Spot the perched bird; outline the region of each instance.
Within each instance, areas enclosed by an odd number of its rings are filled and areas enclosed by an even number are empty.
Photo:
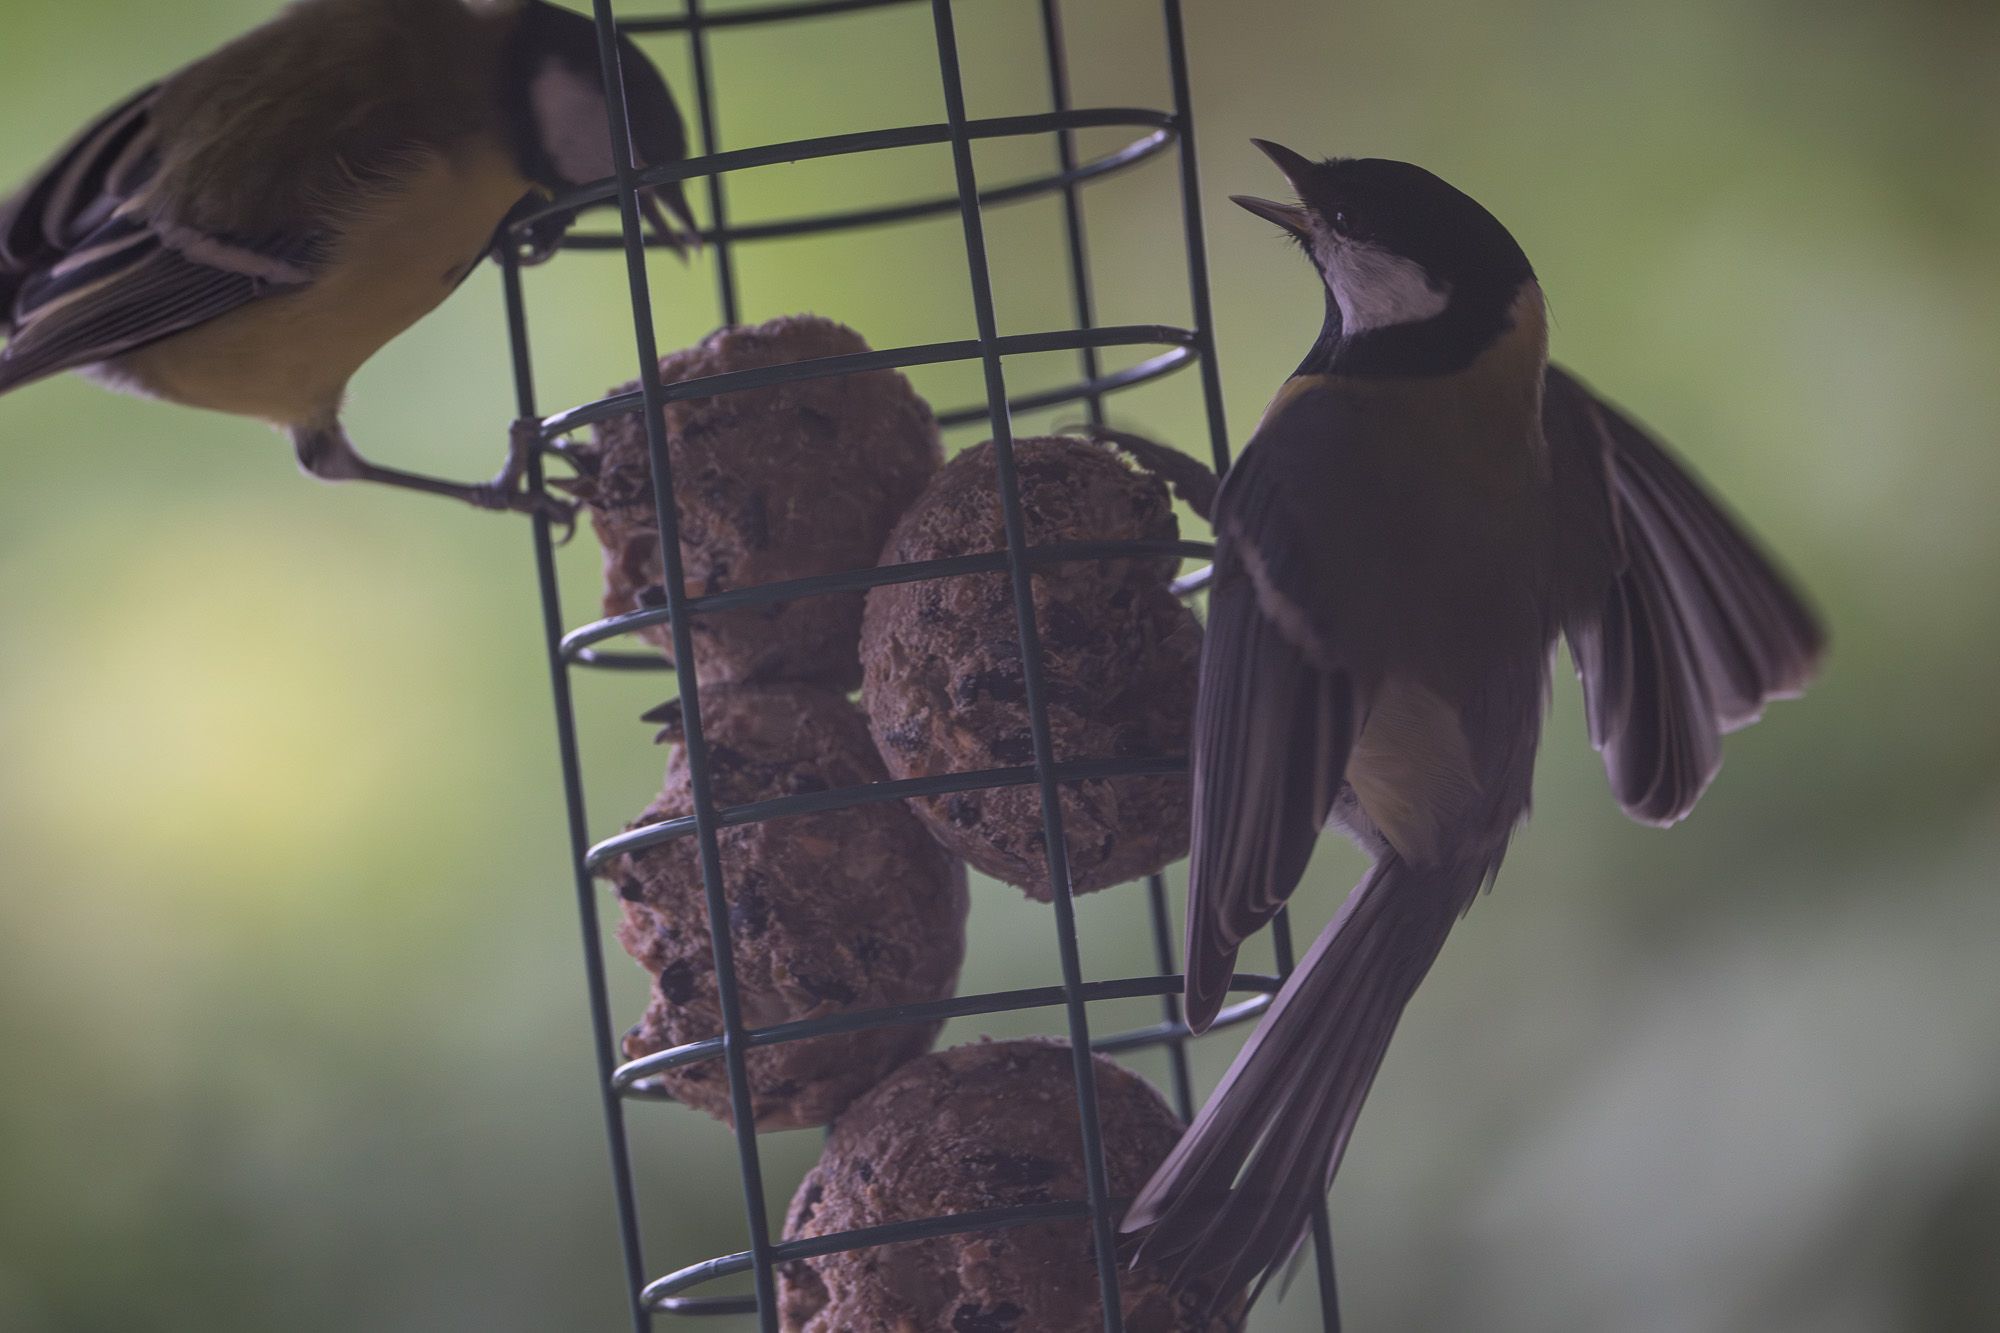
[[[1544,295],[1511,233],[1476,201],[1420,167],[1383,159],[1314,160],[1258,140],[1301,197],[1297,205],[1240,197],[1235,202],[1287,230],[1309,254],[1326,289],[1325,327],[1274,400],[1214,499],[1215,563],[1193,736],[1193,839],[1186,937],[1188,1022],[1201,1030],[1221,1007],[1239,945],[1272,918],[1295,888],[1322,827],[1339,828],[1376,860],[1302,962],[1198,1118],[1131,1207],[1123,1227],[1145,1232],[1138,1253],[1229,1295],[1282,1269],[1332,1178],[1400,1015],[1459,917],[1496,873],[1513,831],[1526,815],[1555,638],[1567,635],[1616,797],[1635,819],[1666,826],[1686,815],[1719,767],[1719,738],[1806,685],[1823,645],[1814,617],[1752,543],[1655,440],[1547,359]]]
[[[347,381],[373,353],[445,300],[493,244],[504,220],[557,192],[614,174],[595,24],[590,19],[539,0],[298,0],[270,22],[121,103],[96,121],[0,210],[0,394],[71,368],[120,389],[271,422],[290,436],[303,469],[324,480],[368,480],[460,498],[485,508],[533,509],[554,502],[522,493],[526,441],[516,438],[503,472],[489,484],[458,484],[381,467],[360,456],[338,419]],[[668,165],[685,157],[684,123],[660,72],[626,39],[621,64],[640,165]],[[676,250],[696,235],[678,184],[646,191],[647,217]]]

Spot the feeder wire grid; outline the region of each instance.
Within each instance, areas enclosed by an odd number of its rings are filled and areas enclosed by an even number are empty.
[[[762,1333],[778,1333],[775,1267],[783,1262],[911,1240],[1082,1218],[1090,1227],[1106,1333],[1122,1333],[1115,1224],[1126,1201],[1109,1197],[1091,1053],[1166,1047],[1173,1105],[1184,1122],[1194,1113],[1171,916],[1162,875],[1149,876],[1147,900],[1158,975],[1088,982],[1083,976],[1057,789],[1066,781],[1186,772],[1184,756],[1060,762],[1052,756],[1044,671],[1029,583],[1035,568],[1069,561],[1166,553],[1205,558],[1213,547],[1191,542],[1027,543],[1014,457],[1011,414],[1073,403],[1102,425],[1106,396],[1192,366],[1198,369],[1215,470],[1230,460],[1213,333],[1181,0],[1160,0],[1174,109],[1080,108],[1072,103],[1060,0],[1036,0],[1051,109],[1040,114],[970,119],[951,0],[792,0],[706,13],[703,0],[685,0],[679,15],[618,19],[609,0],[592,0],[618,173],[517,220],[500,256],[519,417],[541,442],[530,461],[529,486],[544,489],[546,454],[561,454],[566,433],[636,409],[644,412],[664,570],[665,603],[565,631],[551,522],[537,514],[532,527],[603,1117],[607,1133],[631,1320],[636,1333],[654,1330],[656,1316],[756,1315]],[[909,797],[1017,785],[1038,787],[1062,984],[831,1015],[758,1029],[746,1026],[739,997],[717,833],[723,827]],[[1015,767],[925,776],[718,808],[714,799],[690,634],[695,616],[907,581],[1001,572],[1007,575],[1017,616],[1034,762]],[[772,1236],[745,1059],[749,1049],[843,1032],[989,1013],[1060,1007],[1072,1053],[1088,1197],[905,1221],[784,1242]],[[985,401],[937,414],[941,427],[989,424],[1007,542],[1003,551],[857,570],[689,596],[684,581],[663,409],[673,402],[858,371],[977,361],[984,371]],[[740,322],[735,246],[771,239],[824,235],[956,213],[961,221],[976,327],[966,339],[835,356],[663,384],[652,312],[638,189],[704,178],[722,324]],[[711,33],[929,4],[944,120],[724,151],[718,147]],[[696,839],[723,1023],[720,1035],[621,1063],[607,983],[594,872],[611,858],[685,836]],[[624,1103],[661,1096],[657,1074],[715,1058],[726,1068],[750,1248],[648,1277]],[[537,407],[521,271],[530,227],[542,219],[616,201],[619,230],[571,232],[561,248],[624,253],[640,387],[545,416]],[[591,844],[571,674],[575,670],[667,670],[661,657],[599,646],[660,623],[669,626],[682,707],[692,812]],[[1084,186],[1174,148],[1177,158],[1191,326],[1097,324],[1081,198]],[[731,222],[725,181],[731,171],[927,144],[951,146],[956,191],[915,201],[754,222]],[[1061,200],[1073,328],[1000,335],[982,218],[986,206],[1053,195]],[[680,34],[689,49],[699,154],[665,167],[635,168],[617,38],[617,34]],[[1054,170],[982,190],[973,167],[974,140],[1053,136]],[[1273,924],[1277,976],[1236,975],[1232,988],[1252,995],[1225,1010],[1216,1027],[1257,1017],[1295,962],[1289,923],[1281,912]],[[1056,388],[1009,397],[1005,362],[1014,355],[1075,352],[1079,378]],[[1090,1003],[1157,995],[1162,1020],[1137,1030],[1092,1037]],[[1330,1235],[1324,1203],[1311,1228],[1323,1328],[1339,1329]],[[1076,133],[1108,126],[1135,132],[1124,146],[1096,158],[1079,158]],[[687,1295],[709,1281],[749,1272],[752,1297]],[[1161,349],[1129,368],[1105,371],[1100,353],[1123,346]]]

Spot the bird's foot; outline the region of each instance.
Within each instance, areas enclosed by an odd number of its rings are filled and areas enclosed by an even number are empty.
[[[1191,456],[1138,434],[1103,426],[1084,427],[1084,434],[1100,443],[1111,445],[1130,457],[1144,469],[1169,484],[1175,493],[1204,521],[1211,521],[1219,480],[1207,466]]]
[[[576,506],[547,494],[545,488],[528,486],[531,465],[542,446],[540,422],[525,419],[511,426],[507,461],[498,475],[486,483],[465,483],[379,466],[360,455],[336,422],[311,423],[293,430],[294,445],[301,465],[309,474],[330,482],[366,481],[456,499],[485,510],[520,512],[545,519],[562,530],[561,543],[572,539],[576,525]]]
[[[574,538],[577,522],[578,506],[543,492],[530,491],[514,483],[497,479],[492,482],[467,488],[464,498],[476,507],[489,510],[515,512],[546,519],[553,529],[559,529],[556,545],[565,545]]]
[[[540,490],[530,490],[526,483],[531,459],[542,446],[541,425],[537,420],[523,418],[510,425],[508,456],[500,473],[489,483],[471,488],[466,498],[477,507],[523,513],[544,518],[561,530],[557,545],[565,545],[574,537],[577,521],[577,506]]]

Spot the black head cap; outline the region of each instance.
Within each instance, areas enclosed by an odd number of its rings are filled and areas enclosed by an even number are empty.
[[[1316,162],[1273,142],[1253,141],[1284,173],[1300,199],[1295,206],[1237,195],[1239,205],[1285,228],[1308,251],[1328,288],[1329,320],[1341,340],[1353,345],[1343,359],[1349,365],[1370,363],[1389,373],[1442,373],[1464,366],[1510,326],[1515,299],[1535,275],[1526,255],[1502,223],[1474,199],[1420,166],[1386,158],[1337,158]]]
[[[507,42],[502,100],[524,174],[553,192],[591,183],[614,173],[597,28],[593,19],[542,0],[523,0]],[[687,138],[682,115],[662,74],[636,44],[622,34],[618,37],[621,69],[635,152],[641,168],[669,166],[686,158]],[[697,234],[680,182],[668,182],[642,191],[642,203],[661,238],[677,249],[697,243]],[[674,223],[661,215],[661,206],[673,215]]]

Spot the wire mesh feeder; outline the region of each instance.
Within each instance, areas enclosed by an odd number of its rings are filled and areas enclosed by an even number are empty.
[[[1228,448],[1212,335],[1181,0],[1161,0],[1173,111],[1072,106],[1059,0],[1036,0],[1052,108],[1044,114],[969,120],[950,0],[930,0],[945,120],[719,152],[708,36],[716,29],[819,20],[856,11],[920,5],[926,0],[797,0],[705,14],[702,0],[685,0],[681,15],[616,19],[609,0],[593,0],[616,144],[630,144],[614,33],[681,33],[689,46],[699,155],[668,168],[634,170],[552,202],[545,214],[617,200],[621,230],[571,233],[563,248],[624,252],[641,386],[546,417],[536,407],[519,254],[502,255],[519,417],[537,424],[545,450],[575,428],[643,409],[662,547],[666,604],[564,631],[550,524],[537,517],[534,536],[593,1027],[633,1328],[646,1333],[657,1316],[755,1314],[766,1333],[779,1329],[774,1270],[778,1263],[899,1241],[1081,1218],[1091,1227],[1106,1333],[1122,1331],[1114,1228],[1124,1202],[1108,1195],[1091,1053],[1166,1046],[1173,1102],[1184,1121],[1193,1111],[1168,900],[1161,876],[1150,876],[1148,900],[1158,975],[1091,981],[1083,977],[1057,790],[1064,781],[1185,772],[1182,756],[1059,762],[1052,757],[1041,652],[1029,583],[1033,569],[1066,561],[1159,553],[1206,557],[1212,548],[1188,541],[1027,544],[1013,453],[1011,413],[1078,402],[1101,423],[1104,396],[1190,366],[1198,368],[1216,469],[1227,468]],[[1062,984],[869,1010],[752,1030],[741,1013],[717,835],[721,827],[915,796],[1014,785],[1038,786]],[[724,610],[909,581],[1005,571],[1016,609],[1033,748],[1033,764],[892,781],[719,808],[714,801],[690,636],[693,617]],[[745,1061],[748,1049],[833,1033],[1007,1011],[1062,1007],[1073,1057],[1088,1197],[902,1222],[781,1243],[771,1235]],[[985,402],[938,414],[941,426],[990,423],[1007,547],[991,553],[857,570],[689,597],[684,589],[674,493],[662,410],[667,403],[858,371],[977,360],[984,368]],[[706,178],[721,322],[739,322],[734,246],[759,240],[837,232],[957,212],[977,321],[974,337],[662,383],[635,190],[651,183]],[[613,857],[680,837],[695,837],[714,949],[723,1033],[621,1064],[607,984],[593,872]],[[648,1080],[666,1070],[719,1058],[726,1068],[751,1248],[648,1279],[623,1102],[659,1094]],[[670,629],[681,697],[693,812],[590,845],[571,676],[577,668],[667,669],[659,655],[606,650],[609,641],[664,622]],[[1086,183],[1174,147],[1177,151],[1192,327],[1097,325],[1079,191]],[[953,152],[956,192],[913,202],[749,223],[731,223],[724,177],[741,168],[947,142]],[[1055,194],[1062,203],[1074,328],[1000,336],[981,216],[984,206]],[[981,190],[974,175],[973,140],[1052,135],[1057,167],[1046,174]],[[1059,388],[1009,398],[1005,364],[1010,355],[1074,351],[1080,376]],[[1279,976],[1237,976],[1235,988],[1253,996],[1225,1011],[1222,1024],[1255,1018],[1293,964],[1292,940],[1282,913],[1273,927]],[[1162,1020],[1137,1030],[1092,1038],[1092,1002],[1159,996]],[[1338,1325],[1327,1217],[1321,1208],[1313,1227],[1323,1324]],[[1102,126],[1136,131],[1125,147],[1088,161],[1078,158],[1075,132]],[[754,1276],[755,1297],[689,1296],[702,1283],[746,1271]],[[1162,349],[1128,369],[1104,371],[1099,352],[1119,346]],[[539,454],[530,484],[544,484]]]

